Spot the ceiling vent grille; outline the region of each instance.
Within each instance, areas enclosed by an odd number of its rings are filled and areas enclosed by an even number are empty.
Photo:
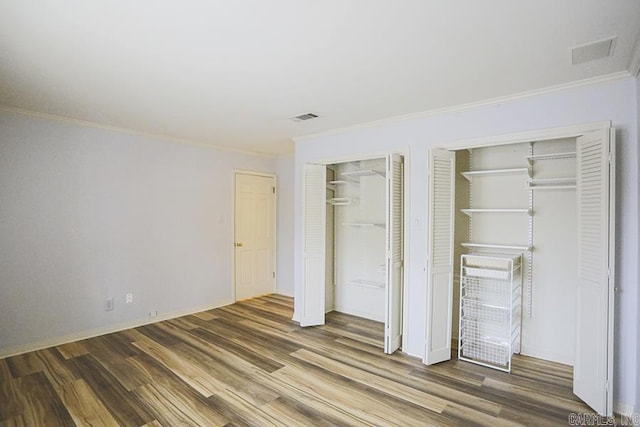
[[[608,57],[612,55],[614,49],[616,37],[615,36],[603,40],[597,41],[574,47],[571,50],[572,64],[575,65],[591,61]]]
[[[312,113],[308,112],[310,113],[306,113],[291,117],[290,119],[293,121],[298,122],[305,121],[317,118],[320,117],[316,114]]]

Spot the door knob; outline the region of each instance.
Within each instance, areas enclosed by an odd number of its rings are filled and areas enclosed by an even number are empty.
[[[237,247],[241,247],[244,245],[240,242],[235,242],[235,246]]]

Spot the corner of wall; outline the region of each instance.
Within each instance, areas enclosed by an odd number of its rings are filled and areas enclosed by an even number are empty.
[[[112,332],[118,328],[147,321],[150,311],[179,314],[228,303],[233,295],[233,256],[232,243],[233,169],[254,170],[273,173],[277,165],[274,158],[171,142],[155,138],[26,115],[0,111],[0,197],[3,215],[0,237],[2,296],[0,300],[0,355],[24,351],[90,335]],[[115,309],[104,311],[105,300],[115,299]],[[125,304],[125,293],[135,294],[135,301]]]
[[[635,170],[637,175],[640,167],[640,73],[637,73],[635,80],[635,87],[636,91],[635,102],[636,137],[636,142],[637,148],[636,153],[637,157]],[[635,383],[636,387],[635,394],[635,412],[640,412],[640,368],[636,372],[636,379]],[[640,366],[640,351],[638,350],[637,343],[640,343],[640,327],[637,327],[636,332],[637,336],[636,341],[636,361],[635,366]],[[636,185],[637,199],[637,208],[636,212],[640,212],[640,185]],[[640,284],[640,262],[637,265],[636,282]],[[636,215],[636,238],[640,229],[640,221]],[[640,254],[640,239],[636,239],[636,243],[636,254]],[[640,288],[637,292],[637,297],[638,299],[636,307],[640,307]],[[636,183],[640,183],[640,177],[636,176]],[[638,319],[636,319],[636,325],[638,325]],[[638,316],[638,312],[636,310],[636,316]]]

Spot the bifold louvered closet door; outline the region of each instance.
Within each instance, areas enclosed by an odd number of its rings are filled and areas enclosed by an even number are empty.
[[[386,240],[387,252],[387,264],[386,268],[387,276],[385,320],[385,341],[384,346],[385,353],[391,354],[400,347],[402,331],[402,290],[403,268],[403,159],[399,154],[393,154],[387,157],[387,236]]]
[[[326,165],[310,164],[304,164],[303,179],[304,202],[303,209],[303,270],[304,285],[302,289],[302,311],[300,317],[301,326],[323,325],[325,321],[325,287],[325,274],[326,210],[325,206],[326,196]]]
[[[451,359],[452,302],[453,296],[453,274],[454,270],[453,253],[453,243],[455,184],[455,153],[447,150],[431,150],[429,162],[429,185],[428,200],[429,226],[427,238],[427,272],[428,276],[427,291],[427,335],[426,339],[425,364],[431,364]]]
[[[612,403],[614,292],[614,197],[615,157],[613,128],[600,131],[591,132],[578,138],[576,144],[577,154],[578,252],[577,339],[576,357],[574,368],[574,393],[601,414],[612,415]]]

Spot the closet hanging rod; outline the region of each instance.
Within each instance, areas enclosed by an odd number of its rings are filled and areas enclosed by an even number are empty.
[[[534,184],[540,184],[568,182],[576,182],[576,178],[575,176],[573,177],[551,178],[544,178],[542,179],[538,178],[529,180],[528,182]]]
[[[575,185],[528,185],[524,187],[528,190],[554,190],[571,189],[575,189],[578,187]]]
[[[358,170],[341,172],[341,176],[346,177],[354,177],[371,176],[378,175],[384,177],[385,177],[385,173],[381,171],[370,169],[366,170]]]
[[[383,227],[386,225],[383,223],[375,223],[355,222],[349,222],[347,223],[342,223],[343,226],[356,227]]]
[[[385,287],[385,283],[384,282],[380,282],[362,279],[356,279],[348,281],[349,286],[350,285],[363,286],[363,287],[374,288],[380,289]]]
[[[479,170],[475,171],[461,172],[461,175],[467,179],[467,180],[471,181],[473,177],[486,176],[496,175],[513,174],[518,174],[523,173],[531,176],[532,169],[529,167],[524,168],[517,168],[501,169]]]
[[[481,243],[476,243],[466,242],[461,244],[461,246],[469,248],[477,248],[498,249],[513,250],[530,251],[534,250],[532,246],[512,245],[489,244]]]
[[[525,213],[532,216],[532,212],[529,208],[517,209],[507,209],[497,208],[489,209],[469,208],[464,209],[460,209],[461,212],[469,216],[470,216],[474,213]]]
[[[535,161],[536,160],[552,160],[559,159],[576,158],[576,152],[564,152],[562,153],[553,153],[532,155],[525,157],[529,160]]]
[[[355,202],[358,202],[359,200],[358,198],[350,197],[333,197],[335,198],[330,198],[326,200],[326,203],[335,206],[339,206],[350,205]]]

